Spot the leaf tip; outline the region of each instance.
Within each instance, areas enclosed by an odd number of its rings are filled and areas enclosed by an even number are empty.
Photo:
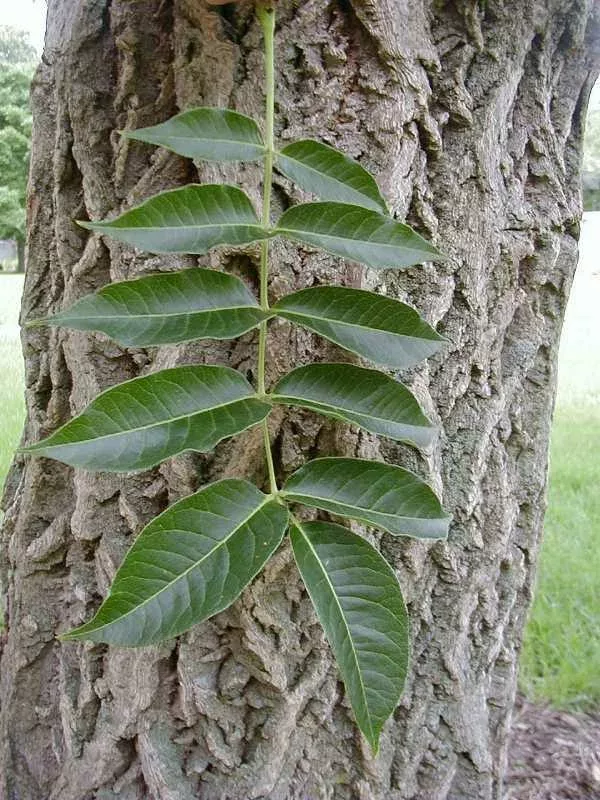
[[[94,617],[92,619],[78,626],[57,635],[57,639],[62,642],[79,641],[88,641],[98,644],[104,641],[93,635],[97,628],[94,622]]]
[[[373,758],[377,758],[379,754],[380,744],[379,737],[379,733],[373,737],[366,737],[369,744]]]
[[[78,633],[82,628],[78,627],[56,635],[57,640],[61,642],[68,642],[80,640],[82,637],[80,633]]]
[[[47,326],[51,324],[51,318],[35,318],[27,320],[23,323],[23,328],[27,329]]]
[[[373,725],[372,719],[366,726],[364,721],[359,724],[357,719],[357,724],[371,751],[373,758],[377,758],[380,750],[380,738],[383,726],[383,724],[379,724]]]
[[[140,129],[136,130],[119,130],[118,133],[119,135],[128,140],[137,141],[144,143],[151,144],[151,142],[148,142],[141,134],[144,129]]]
[[[450,515],[445,515],[440,517],[440,531],[439,535],[434,535],[428,538],[433,542],[444,542],[448,539],[450,531],[450,525],[454,518]]]
[[[430,245],[432,254],[433,256],[433,260],[441,262],[449,262],[451,259],[451,257],[433,245]]]
[[[22,455],[37,455],[44,456],[46,449],[46,443],[51,436],[47,436],[39,441],[16,449],[15,452]]]
[[[445,334],[441,333],[434,329],[436,334],[437,334],[438,340],[440,347],[456,344],[456,340],[450,337]]]

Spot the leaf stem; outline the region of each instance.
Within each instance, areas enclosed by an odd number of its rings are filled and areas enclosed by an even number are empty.
[[[267,228],[270,226],[270,214],[274,148],[274,103],[275,87],[274,64],[274,44],[275,10],[267,5],[258,5],[257,16],[263,28],[265,51],[266,104],[265,127],[265,150],[263,192],[262,225]],[[269,240],[265,238],[261,245],[260,278],[260,307],[265,311],[269,310],[268,296]],[[258,394],[265,395],[265,374],[267,331],[267,319],[261,323],[259,330],[258,374]],[[278,490],[273,460],[267,418],[263,422],[265,454],[268,468],[271,492],[275,494]]]

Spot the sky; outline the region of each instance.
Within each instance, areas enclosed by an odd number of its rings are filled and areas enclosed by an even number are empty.
[[[9,25],[18,29],[28,31],[30,35],[30,41],[41,56],[45,29],[46,9],[46,0],[0,0],[0,25]]]

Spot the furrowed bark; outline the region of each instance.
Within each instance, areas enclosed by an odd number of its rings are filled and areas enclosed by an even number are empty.
[[[500,798],[520,642],[531,593],[543,518],[548,443],[560,327],[576,261],[580,212],[579,176],[582,130],[588,94],[599,69],[600,18],[592,0],[488,0],[484,3],[369,0],[278,2],[276,131],[280,142],[315,136],[346,150],[376,174],[394,212],[436,242],[452,260],[396,274],[371,272],[283,242],[273,246],[269,299],[323,281],[376,289],[412,302],[450,339],[446,352],[406,376],[441,427],[441,437],[426,457],[305,412],[275,413],[270,422],[279,478],[318,452],[386,458],[429,474],[455,521],[448,542],[432,545],[380,537],[380,547],[398,571],[412,618],[413,658],[408,687],[375,761],[356,731],[337,673],[286,547],[233,608],[175,641],[137,651],[56,642],[55,635],[90,616],[133,536],[167,504],[217,477],[236,475],[266,482],[260,427],[206,456],[181,456],[148,473],[131,477],[92,474],[43,459],[16,459],[5,492],[1,560],[6,616],[0,679],[0,797],[4,800],[285,799],[452,800]],[[200,0],[50,0],[46,50],[33,89],[34,130],[24,319],[49,314],[106,282],[197,263],[229,269],[257,287],[259,249],[220,251],[202,259],[150,256],[90,235],[75,226],[72,220],[106,217],[160,190],[197,180],[245,183],[259,207],[260,166],[191,165],[174,155],[119,138],[116,130],[152,125],[191,105],[222,105],[262,117],[262,55],[259,27],[246,5],[213,7]],[[54,429],[106,387],[139,374],[200,359],[255,374],[256,332],[239,340],[127,352],[101,336],[39,328],[24,332],[29,442]],[[346,357],[308,332],[278,322],[270,326],[267,384],[301,362]],[[272,198],[275,214],[300,195],[280,178]]]

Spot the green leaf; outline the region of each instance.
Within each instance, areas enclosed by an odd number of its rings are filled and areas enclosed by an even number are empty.
[[[387,206],[372,175],[353,159],[334,148],[314,140],[306,139],[285,146],[277,156],[277,165],[280,171],[303,189],[323,199],[358,205],[387,215]]]
[[[108,596],[92,620],[62,636],[65,640],[84,639],[124,646],[143,646],[176,636],[195,624],[228,607],[259,572],[281,542],[288,520],[288,510],[246,481],[235,479],[227,479],[210,485],[195,494],[176,503],[148,524],[136,539],[116,575]]]
[[[265,149],[260,131],[255,120],[242,114],[226,109],[201,107],[183,112],[160,124],[131,131],[123,131],[123,135],[128,138],[164,147],[182,156],[200,160],[225,161],[258,160],[264,157]]]
[[[252,386],[235,370],[219,366],[188,366],[173,368],[125,382],[102,393],[79,415],[47,438],[23,451],[49,457],[77,467],[115,472],[149,469],[169,457],[190,450],[204,452],[211,450],[221,439],[231,436],[261,421],[269,414],[270,405],[257,399]]]
[[[192,185],[158,194],[113,220],[96,222],[79,222],[82,227],[108,235],[112,238],[154,253],[184,253],[203,254],[216,245],[240,245],[267,238],[272,235],[259,224],[258,218],[249,198],[243,191],[234,186],[215,184]]]
[[[359,520],[397,535],[403,535],[421,538],[439,539],[446,538],[450,519],[444,513],[439,501],[431,487],[410,471],[396,466],[361,459],[329,457],[309,461],[288,479],[281,494],[289,500],[325,510],[343,516]]]
[[[427,261],[443,259],[444,255],[409,227],[393,220],[387,216],[355,205],[331,202],[319,202],[294,206],[285,211],[277,223],[275,232],[294,240],[323,249],[333,254],[377,268],[402,268]]]
[[[398,440],[411,442],[418,446],[426,446],[431,442],[434,430],[423,413],[416,399],[404,385],[377,371],[346,364],[319,363],[297,368],[280,380],[273,390],[270,399],[275,402],[301,406],[359,426],[374,433]]]
[[[194,268],[175,273],[159,274],[109,285],[77,302],[68,310],[58,313],[44,321],[35,321],[29,325],[44,322],[50,325],[67,327],[79,330],[100,330],[125,346],[145,346],[176,343],[201,338],[224,339],[235,338],[259,324],[268,315],[260,309],[255,298],[242,281],[234,276],[208,269]]]
[[[369,360],[401,369],[411,366],[437,352],[445,341],[412,307],[395,300],[366,291],[343,287],[324,286],[305,289],[282,298],[272,309],[277,315],[291,320],[311,330],[345,348]]]
[[[330,523],[314,522],[292,525],[290,535],[296,562],[338,664],[359,727],[376,754],[378,749],[380,733],[384,724],[398,704],[404,684],[408,665],[409,643],[407,611],[396,576],[383,558],[366,540],[342,527]]]

